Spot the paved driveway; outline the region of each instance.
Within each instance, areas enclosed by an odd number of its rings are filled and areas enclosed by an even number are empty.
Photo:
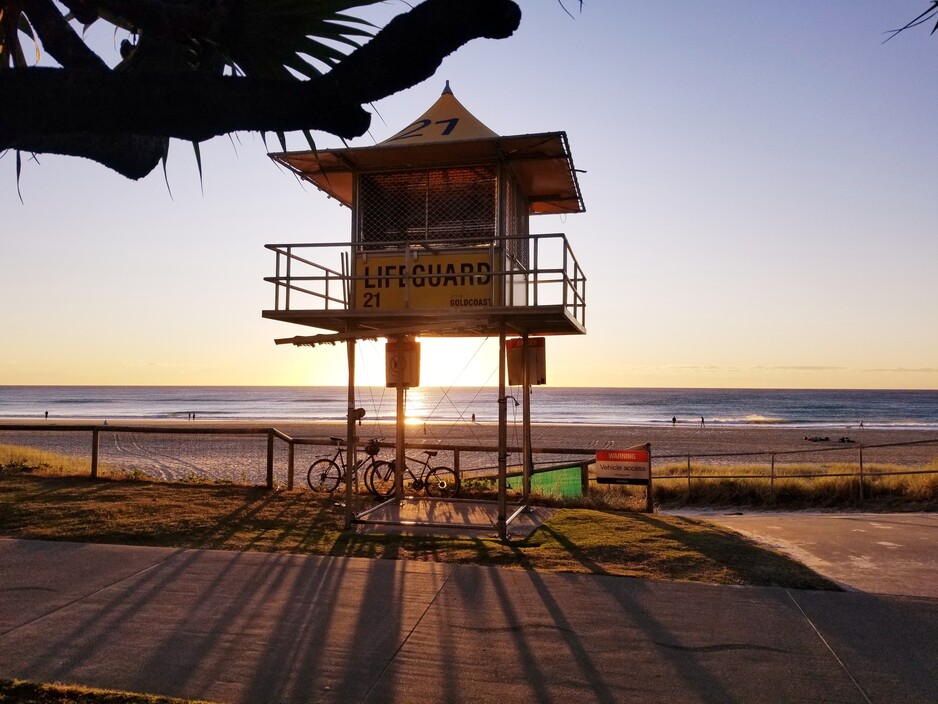
[[[761,512],[728,513],[708,512],[693,513],[681,512],[681,514],[705,519],[737,531],[758,541],[787,553],[822,574],[851,589],[878,594],[925,597],[938,599],[938,514],[923,513],[884,514],[799,512],[795,513]]]

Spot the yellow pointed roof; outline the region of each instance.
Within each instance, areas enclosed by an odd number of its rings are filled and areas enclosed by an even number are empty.
[[[474,116],[456,99],[447,81],[444,90],[438,99],[423,115],[399,132],[381,143],[381,145],[442,143],[469,140],[498,138],[497,134]]]
[[[565,132],[559,132],[501,137],[472,115],[454,96],[447,81],[444,91],[434,104],[419,118],[383,142],[370,147],[276,153],[269,156],[344,205],[352,207],[354,188],[354,173],[366,171],[400,171],[486,163],[503,163],[510,168],[529,201],[531,214],[577,213],[585,211]]]

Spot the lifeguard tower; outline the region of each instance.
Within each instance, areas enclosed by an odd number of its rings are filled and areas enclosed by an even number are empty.
[[[520,350],[524,426],[524,502],[530,488],[530,386],[543,380],[533,362],[531,336],[585,334],[585,279],[564,234],[530,235],[530,215],[583,212],[584,207],[565,132],[499,136],[473,116],[453,95],[448,83],[440,97],[419,119],[376,146],[270,154],[271,158],[352,210],[351,239],[345,242],[266,245],[276,253],[275,292],[273,309],[263,311],[264,317],[328,331],[324,333],[277,340],[278,344],[312,345],[341,342],[348,343],[349,385],[348,447],[355,448],[354,346],[357,339],[385,337],[395,351],[388,364],[389,382],[397,387],[398,497],[404,448],[404,388],[419,385],[419,357],[409,356],[414,336],[498,337],[500,342],[499,383],[498,535],[505,536],[507,442],[506,337]],[[351,507],[351,478],[347,487]]]

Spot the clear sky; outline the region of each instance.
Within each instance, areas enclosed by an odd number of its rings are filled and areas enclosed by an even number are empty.
[[[548,383],[560,386],[783,387],[804,388],[938,388],[938,90],[938,38],[920,27],[883,44],[886,34],[926,8],[927,0],[818,0],[808,3],[586,0],[582,14],[571,0],[572,20],[555,1],[519,0],[524,14],[519,31],[510,40],[477,40],[450,57],[431,80],[379,103],[370,135],[351,144],[372,145],[404,127],[434,102],[448,78],[459,101],[491,128],[502,135],[566,130],[588,210],[583,215],[533,218],[534,232],[565,232],[588,278],[587,334],[548,340]],[[275,346],[272,339],[316,331],[262,319],[259,311],[273,307],[273,257],[264,243],[344,240],[349,237],[349,211],[274,166],[259,135],[242,134],[202,144],[203,184],[190,145],[174,141],[168,166],[169,194],[161,170],[136,183],[88,161],[45,156],[24,163],[18,194],[13,154],[0,158],[0,384],[345,384],[344,349]],[[470,340],[424,345],[423,383],[473,385],[496,382],[497,350]],[[383,384],[382,346],[366,344],[358,381]],[[113,62],[114,38],[105,32],[96,47]],[[406,9],[400,1],[378,9],[385,16]],[[340,146],[339,139],[319,133],[320,147]],[[306,148],[302,136],[291,135],[290,149]]]

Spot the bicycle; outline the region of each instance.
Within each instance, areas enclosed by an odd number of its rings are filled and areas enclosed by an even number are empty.
[[[422,465],[416,474],[404,463],[405,478],[405,487],[418,491],[424,490],[428,496],[439,498],[451,498],[456,496],[460,489],[460,480],[456,471],[450,467],[442,466],[430,467],[430,459],[438,455],[437,451],[424,450],[425,460],[408,456],[404,459]],[[381,497],[389,498],[395,494],[395,474],[396,460],[374,464],[366,471],[364,477],[366,485],[371,492]]]
[[[318,492],[333,493],[341,483],[345,475],[346,465],[345,457],[342,450],[344,439],[340,437],[330,436],[330,440],[336,445],[335,455],[317,460],[310,465],[307,475],[307,482],[311,489]],[[369,456],[371,461],[365,472],[371,471],[377,466],[389,464],[385,461],[376,459],[376,455],[381,451],[377,439],[372,439],[365,445],[364,450]],[[357,463],[356,467],[361,468],[369,460],[363,459]]]

